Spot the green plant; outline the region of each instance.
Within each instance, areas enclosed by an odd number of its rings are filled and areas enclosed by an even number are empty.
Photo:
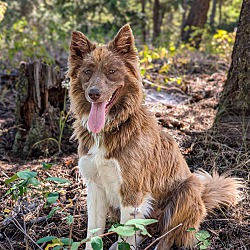
[[[208,248],[211,244],[211,241],[209,239],[210,235],[208,231],[204,230],[200,230],[195,233],[195,236],[198,241],[198,244],[197,242],[196,247],[199,247],[199,249],[203,250]],[[191,232],[196,231],[196,229],[194,228],[190,228],[186,231]]]
[[[223,55],[227,53],[227,54],[231,54],[232,49],[235,39],[236,32],[228,32],[224,30],[217,30],[216,34],[213,35],[212,44],[216,52]]]
[[[72,250],[76,250],[83,244],[89,241],[91,242],[91,245],[94,250],[103,250],[103,244],[102,237],[115,233],[121,237],[122,241],[118,243],[118,250],[130,250],[130,245],[126,242],[126,238],[132,236],[136,235],[137,232],[140,231],[142,235],[146,235],[151,237],[146,228],[146,226],[157,222],[157,220],[153,219],[131,219],[124,224],[120,224],[114,225],[108,230],[108,233],[97,236],[93,236],[101,229],[99,228],[91,230],[92,237],[84,239],[79,242],[75,242],[69,238],[58,238],[54,236],[49,236],[41,238],[36,242],[39,244],[44,243],[48,243],[45,249],[46,250],[52,247],[57,250],[64,249],[64,247],[68,247]],[[56,207],[53,212],[48,216],[52,216],[54,212],[60,209]]]
[[[218,29],[215,34],[212,35],[207,31],[204,32],[204,37],[203,42],[200,47],[200,50],[209,54],[214,54],[219,56],[222,58],[227,59],[229,60],[231,56],[233,45],[235,41],[236,32],[227,32],[226,30]]]
[[[13,199],[17,200],[19,197],[23,197],[27,192],[31,186],[37,187],[40,183],[36,177],[37,176],[37,172],[29,171],[31,170],[27,169],[17,173],[11,177],[9,179],[5,180],[5,184],[8,184],[13,183],[13,184],[9,189],[6,194],[6,195],[11,194]],[[17,182],[14,181],[19,181]]]
[[[6,193],[6,195],[11,195],[14,200],[21,199],[28,195],[32,197],[41,197],[41,196],[45,199],[46,205],[49,205],[56,202],[59,197],[59,192],[53,191],[64,187],[64,183],[70,183],[70,181],[65,179],[56,177],[52,177],[44,178],[41,172],[30,171],[30,169],[26,169],[18,172],[9,178],[5,180],[5,184],[11,186]],[[52,164],[43,163],[43,170],[47,170],[52,167]],[[53,185],[44,185],[49,182]],[[59,186],[58,184],[63,185]]]
[[[151,49],[148,46],[144,45],[142,50],[139,53],[140,59],[140,63],[141,75],[147,77],[147,70],[154,68],[155,64],[154,66],[153,60],[155,60],[159,59],[163,61],[164,61],[164,63],[160,70],[161,72],[159,73],[165,73],[167,72],[169,68],[168,59],[170,54],[168,50],[167,49],[163,47]]]
[[[7,9],[8,3],[0,1],[0,22],[3,20],[5,13]]]
[[[67,79],[64,84],[65,91],[64,98],[63,109],[60,113],[59,124],[59,130],[58,147],[58,151],[61,152],[61,144],[63,133],[65,126],[65,124],[68,118],[69,114],[70,113],[66,111],[66,107],[67,95],[69,87],[69,79]]]
[[[51,219],[55,213],[59,213],[65,217],[67,224],[71,227],[74,221],[74,217],[68,212],[66,208],[74,205],[70,199],[70,204],[65,206],[61,204],[59,200],[60,196],[60,192],[58,189],[66,187],[63,184],[68,184],[70,181],[63,178],[55,177],[51,176],[44,179],[44,171],[48,171],[53,165],[52,163],[42,163],[42,167],[43,171],[32,171],[29,168],[18,172],[9,178],[5,180],[5,184],[10,186],[5,195],[11,195],[13,199],[18,201],[20,205],[21,203],[29,198],[42,197],[44,200],[44,206],[47,207],[55,203],[59,203],[61,205],[52,208],[47,216],[47,219]],[[103,250],[103,244],[102,237],[116,233],[121,237],[122,241],[118,243],[118,249],[125,250],[130,249],[130,245],[126,242],[126,238],[135,235],[139,230],[142,235],[147,235],[151,237],[145,227],[146,226],[156,222],[158,220],[150,219],[132,219],[123,224],[113,225],[106,234],[97,236],[96,234],[99,230],[99,228],[91,230],[92,237],[80,241],[74,242],[70,233],[69,238],[59,238],[55,236],[47,236],[42,238],[37,241],[37,244],[47,243],[45,250],[51,249],[52,247],[56,250],[63,249],[67,249],[76,250],[83,244],[90,241],[93,249],[96,250]],[[46,185],[49,181],[50,185]]]

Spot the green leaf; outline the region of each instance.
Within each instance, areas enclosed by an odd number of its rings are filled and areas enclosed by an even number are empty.
[[[86,238],[80,241],[82,242],[79,243],[84,244],[85,243],[90,239]]]
[[[16,185],[19,187],[27,187],[28,185],[29,178],[27,179],[22,180]]]
[[[133,225],[138,224],[146,226],[157,222],[157,220],[153,219],[132,219],[128,221],[124,224],[127,225]]]
[[[118,226],[117,228],[111,227],[113,228],[109,229],[109,231],[114,232],[121,236],[127,237],[132,236],[136,233],[136,231],[135,227],[130,226],[126,225],[128,226],[123,225],[125,226]]]
[[[126,242],[119,242],[118,245],[118,250],[130,250],[130,244]]]
[[[169,71],[170,65],[169,64],[165,64],[160,68],[159,73],[167,73]]]
[[[207,249],[207,247],[203,245],[200,245],[200,249],[203,250]]]
[[[74,219],[72,215],[68,215],[66,218],[66,220],[67,224],[71,225],[74,221]]]
[[[94,236],[96,237],[91,238],[91,245],[93,249],[94,250],[103,250],[103,243],[102,239],[98,236]]]
[[[157,88],[157,92],[160,92],[161,91],[161,87],[159,85]]]
[[[70,183],[70,180],[65,179],[56,177],[50,177],[45,180],[50,181],[51,181],[59,183]]]
[[[58,200],[59,196],[59,193],[55,192],[56,193],[49,193],[47,197],[47,203],[50,204],[54,203]]]
[[[29,179],[28,180],[27,185],[32,184],[30,185],[37,186],[41,183],[34,177]]]
[[[135,227],[139,229],[140,231],[141,229],[141,234],[144,235],[149,235],[147,236],[152,237],[148,232],[145,227],[145,226],[138,224],[136,224]]]
[[[196,231],[196,229],[194,228],[189,228],[185,231],[189,232]]]
[[[211,245],[211,241],[207,239],[206,238],[203,242],[204,246],[209,247]]]
[[[35,177],[37,174],[37,172],[33,172],[29,170],[23,170],[25,171],[21,171],[17,173],[17,176],[22,179],[26,180],[26,179]]]
[[[68,246],[72,244],[73,242],[74,241],[70,238],[60,238],[60,240],[63,244]]]
[[[146,69],[145,68],[141,68],[140,71],[141,71],[141,75],[144,76],[146,72]]]
[[[8,184],[15,181],[17,178],[18,180],[18,177],[16,173],[15,175],[14,175],[8,179],[5,180],[5,184]]]
[[[61,207],[56,207],[52,208],[52,209],[48,215],[47,218],[48,219],[52,218],[52,217],[55,213],[57,210],[61,210]]]
[[[71,246],[70,250],[77,250],[78,248],[81,244],[80,242],[73,242]]]
[[[13,194],[12,192],[12,197],[14,200],[18,200],[19,197],[18,196],[15,192]]]
[[[93,235],[98,232],[101,228],[97,228],[95,229],[89,230],[89,234],[90,233]]]
[[[39,244],[48,242],[53,241],[51,240],[58,238],[54,236],[45,236],[47,237],[40,238],[36,243],[37,243]]]
[[[202,241],[203,241],[209,237],[210,237],[210,235],[207,231],[203,230],[200,231],[195,234],[195,235],[197,239],[197,240]]]
[[[50,169],[53,165],[53,163],[47,163],[43,162],[42,165],[45,170],[46,170]]]
[[[27,188],[22,186],[17,187],[19,188],[19,195],[22,196],[24,195],[22,194],[25,194],[27,190]]]
[[[62,249],[62,246],[56,246],[52,249],[54,250],[58,250]]]
[[[4,194],[7,195],[11,194],[11,193],[15,190],[10,188],[11,189],[7,190],[8,191]]]

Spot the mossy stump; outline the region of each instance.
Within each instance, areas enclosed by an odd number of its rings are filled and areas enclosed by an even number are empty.
[[[28,63],[22,62],[19,69],[20,73],[16,85],[17,98],[16,99],[16,116],[15,123],[18,128],[12,150],[16,154],[20,156],[37,155],[43,154],[47,151],[54,153],[58,148],[58,140],[60,132],[60,115],[62,120],[63,119],[62,115],[67,114],[64,112],[67,89],[62,86],[62,83],[64,78],[59,69],[48,65],[38,61]]]

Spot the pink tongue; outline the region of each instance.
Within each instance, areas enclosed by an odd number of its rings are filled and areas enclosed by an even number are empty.
[[[105,120],[105,112],[106,102],[101,102],[97,103],[92,103],[90,112],[88,120],[88,126],[90,130],[94,133],[99,133],[104,126]]]

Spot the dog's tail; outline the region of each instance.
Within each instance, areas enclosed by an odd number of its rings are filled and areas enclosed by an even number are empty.
[[[228,207],[232,205],[236,205],[240,199],[240,195],[242,191],[241,191],[244,186],[243,182],[240,178],[229,177],[225,174],[221,175],[214,171],[212,175],[203,170],[200,170],[194,173],[204,184],[204,189],[202,195],[202,199],[205,205],[206,209],[208,213],[213,213],[213,209],[218,208],[222,206]]]

